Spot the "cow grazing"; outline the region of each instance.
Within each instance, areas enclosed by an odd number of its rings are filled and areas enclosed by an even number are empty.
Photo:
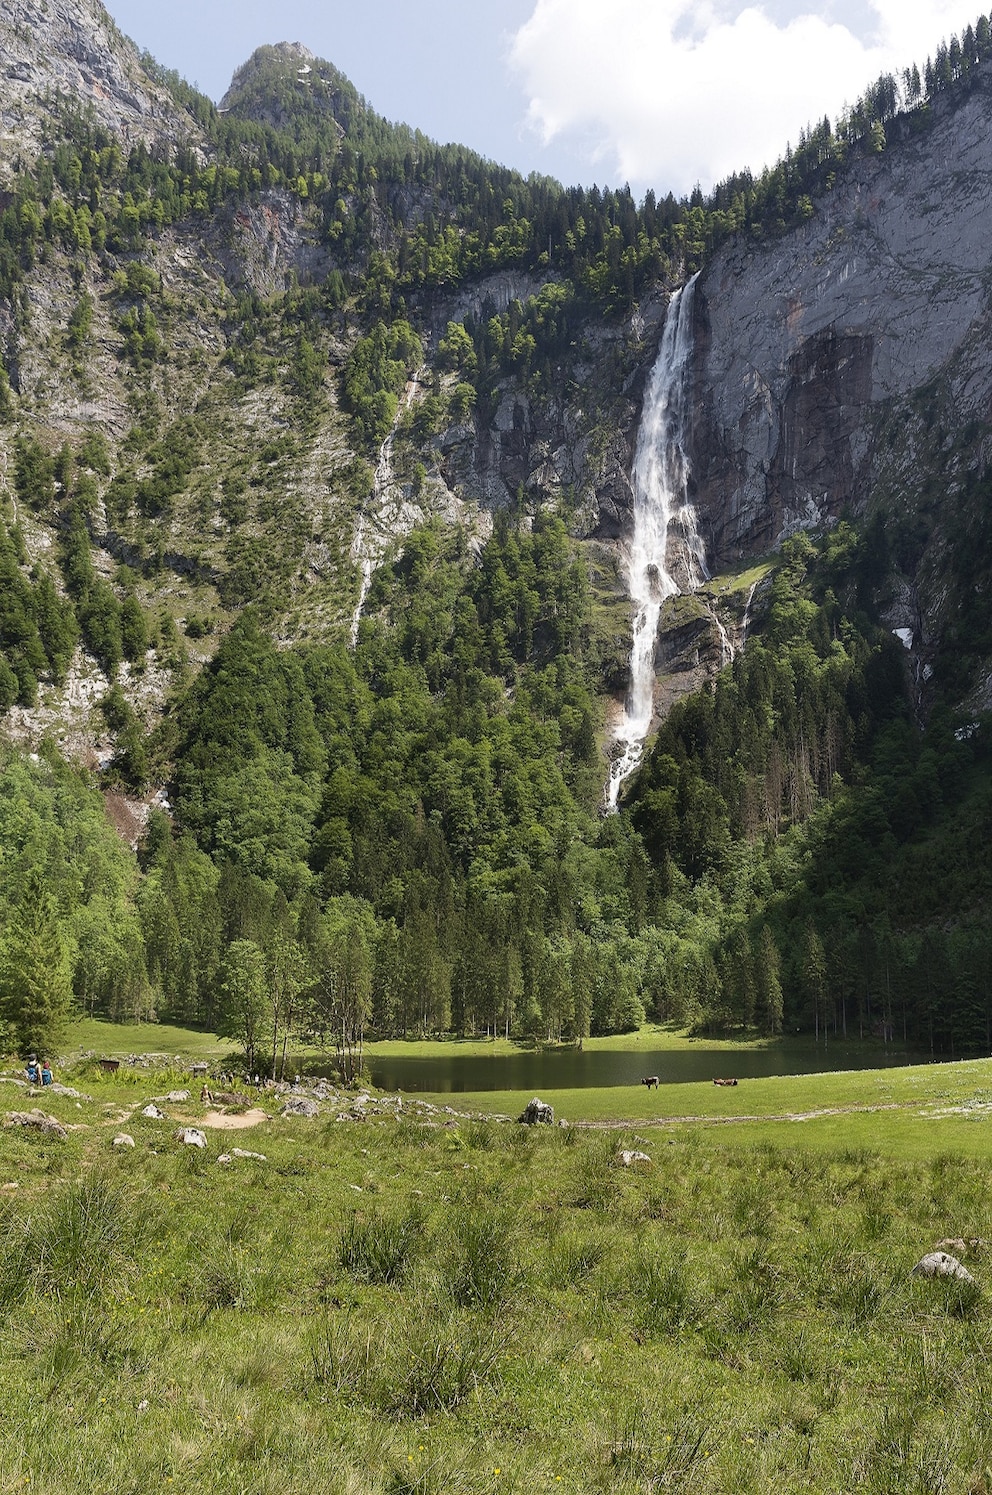
[[[737,1086],[738,1082],[737,1078],[714,1078],[713,1083],[718,1086]]]
[[[649,1088],[658,1088],[661,1079],[657,1076],[650,1076],[642,1078],[641,1083]]]

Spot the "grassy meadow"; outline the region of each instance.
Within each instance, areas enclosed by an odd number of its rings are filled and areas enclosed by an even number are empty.
[[[69,1128],[64,1140],[14,1126],[0,1130],[0,1490],[266,1495],[305,1487],[334,1495],[575,1491],[992,1493],[992,1247],[968,1246],[975,1286],[912,1277],[910,1267],[943,1239],[992,1240],[992,1060],[904,1070],[751,1081],[732,1089],[693,1085],[547,1096],[572,1126],[532,1129],[405,1102],[399,1115],[372,1099],[366,1121],[338,1120],[333,1102],[314,1120],[282,1118],[271,1095],[261,1101],[271,1118],[245,1130],[208,1130],[204,1152],[179,1145],[176,1127],[203,1119],[198,1100],[161,1104],[166,1120],[142,1118],[144,1104],[185,1082],[182,1068],[101,1074],[91,1062],[58,1074],[83,1095],[33,1096],[4,1082],[0,1114],[40,1104]],[[441,1098],[467,1110],[521,1110],[521,1095]],[[643,1151],[651,1161],[623,1166],[621,1150]],[[265,1155],[218,1163],[235,1146]],[[133,1136],[134,1149],[112,1147],[119,1131]]]

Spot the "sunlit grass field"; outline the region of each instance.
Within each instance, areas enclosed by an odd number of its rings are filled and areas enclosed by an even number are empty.
[[[582,1093],[598,1125],[536,1128],[440,1112],[360,1122],[279,1117],[240,1132],[208,1132],[205,1152],[181,1146],[176,1128],[201,1117],[198,1101],[162,1103],[166,1120],[144,1119],[139,1108],[183,1083],[184,1070],[61,1073],[84,1097],[34,1095],[0,1084],[4,1112],[39,1103],[71,1128],[63,1141],[17,1127],[0,1130],[0,1490],[143,1492],[460,1492],[545,1491],[944,1492],[992,1492],[992,1251],[990,1135],[991,1061],[752,1083],[724,1091],[704,1085],[551,1095],[562,1114],[578,1120]],[[910,1268],[943,1239],[962,1237],[975,1284],[919,1279]],[[484,1096],[476,1101],[516,1114],[527,1097]],[[216,1160],[236,1144],[266,1159]],[[773,1116],[858,1107],[789,1123]],[[649,1160],[624,1167],[621,1150],[644,1152]],[[134,1149],[112,1147],[119,1130],[134,1137]]]

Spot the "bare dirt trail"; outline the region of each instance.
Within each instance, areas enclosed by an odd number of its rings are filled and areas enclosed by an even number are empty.
[[[916,1109],[921,1104],[917,1100],[870,1105],[854,1105],[824,1108],[802,1112],[755,1114],[742,1114],[718,1116],[697,1114],[685,1114],[648,1118],[640,1117],[623,1120],[577,1121],[569,1123],[576,1128],[612,1130],[671,1126],[688,1123],[717,1126],[744,1123],[777,1122],[804,1122],[832,1116],[860,1113],[867,1114],[885,1111]]]
[[[211,1130],[237,1130],[250,1128],[271,1119],[268,1114],[259,1108],[253,1108],[241,1113],[208,1112],[195,1124],[201,1128]]]

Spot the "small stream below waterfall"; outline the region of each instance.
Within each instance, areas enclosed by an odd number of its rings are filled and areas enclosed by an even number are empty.
[[[633,526],[625,557],[625,571],[634,612],[629,687],[622,715],[615,728],[609,778],[604,795],[608,810],[616,809],[621,786],[639,764],[654,717],[657,634],[664,602],[679,591],[693,591],[709,577],[694,510],[686,497],[690,463],[686,452],[688,411],[687,374],[692,352],[692,310],[696,275],[674,293],[668,305],[659,351],[646,388],[633,465]]]

